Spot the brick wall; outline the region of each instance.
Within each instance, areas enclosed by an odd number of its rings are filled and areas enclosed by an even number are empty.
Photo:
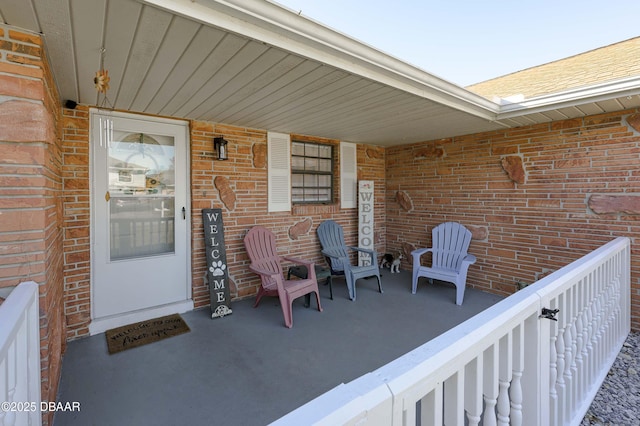
[[[614,213],[603,215],[593,213],[586,204],[590,193],[637,193],[638,133],[624,121],[633,111],[482,134],[385,149],[358,145],[358,179],[374,180],[376,191],[376,249],[380,252],[401,250],[408,244],[416,247],[429,245],[431,227],[445,220],[457,220],[473,228],[476,235],[471,248],[480,260],[470,269],[469,282],[472,286],[506,295],[515,292],[517,281],[532,282],[568,263],[618,235],[633,236],[637,230],[637,216]],[[191,122],[192,274],[193,298],[197,308],[209,304],[209,291],[204,279],[206,270],[201,213],[202,208],[222,208],[224,220],[232,298],[253,296],[259,285],[257,277],[248,271],[242,238],[250,226],[261,224],[276,232],[281,253],[309,257],[321,263],[315,229],[323,219],[333,218],[342,224],[350,244],[357,240],[357,213],[355,209],[341,210],[338,204],[327,206],[294,206],[292,213],[267,213],[266,197],[267,171],[259,156],[266,151],[266,132],[205,122]],[[88,111],[81,107],[64,111],[66,308],[69,339],[86,335],[90,316],[88,222],[89,218],[88,171]],[[524,183],[515,183],[503,169],[500,161],[505,157],[520,157],[525,170]],[[213,160],[212,138],[221,134],[229,141],[229,161]],[[310,231],[294,240],[288,235],[291,226],[304,221],[311,221]],[[637,260],[634,249],[634,328],[638,328],[638,287]],[[338,145],[338,141],[297,136],[301,139]],[[399,205],[398,191],[402,193],[411,207]],[[407,257],[403,267],[411,267]],[[336,175],[336,200],[339,181]]]
[[[14,286],[23,281],[32,280],[39,283],[41,348],[42,401],[55,401],[65,341],[65,326],[63,306],[62,247],[62,235],[61,164],[59,126],[60,104],[42,47],[39,35],[15,31],[5,26],[0,26],[0,153],[0,248],[2,255],[2,266],[0,270],[0,287]],[[53,418],[45,413],[42,423],[49,424]]]
[[[193,122],[191,126],[192,218],[192,250],[193,296],[196,307],[209,305],[209,291],[205,281],[206,266],[201,211],[205,208],[222,208],[227,250],[227,258],[232,298],[241,298],[255,295],[260,284],[259,278],[248,270],[249,261],[243,243],[244,234],[253,225],[263,225],[276,233],[279,253],[303,257],[324,264],[316,234],[316,228],[324,220],[331,218],[342,224],[349,244],[357,244],[357,209],[341,209],[339,205],[339,173],[334,178],[334,205],[294,205],[291,212],[267,213],[267,172],[266,163],[263,159],[267,144],[265,131],[240,128],[211,123]],[[383,230],[384,218],[384,156],[382,150],[374,150],[379,156],[368,155],[365,146],[358,145],[358,179],[374,180],[376,190],[375,223],[376,248],[383,251],[385,243]],[[229,141],[229,161],[213,161],[212,142],[214,136],[222,136]],[[296,135],[295,140],[312,141],[334,145],[335,169],[339,170],[339,141]],[[289,232],[293,226],[302,222],[311,224],[309,231],[293,238]],[[229,193],[233,194],[234,203],[224,201]]]
[[[640,195],[640,133],[629,124],[637,111],[615,113],[428,142],[387,149],[386,227],[388,250],[402,248],[403,243],[419,247],[429,247],[432,227],[444,221],[457,221],[473,228],[477,238],[472,240],[470,252],[479,259],[469,270],[468,285],[508,296],[516,290],[516,281],[532,282],[582,256],[618,236],[629,236],[632,240],[632,328],[640,330],[640,252],[635,244],[640,228],[640,204],[615,206],[615,198],[611,201],[612,213],[596,214],[589,206],[589,199],[594,194]],[[523,183],[515,183],[501,166],[504,157],[520,157],[524,168]],[[407,212],[396,201],[397,192],[405,193],[414,207]],[[409,262],[405,261],[404,267],[410,268]]]
[[[64,202],[63,214],[64,224],[64,259],[65,313],[67,325],[67,338],[72,339],[82,336],[88,335],[88,325],[90,321],[90,194],[89,167],[89,110],[85,105],[74,109],[63,109],[62,130],[62,142]]]
[[[192,275],[192,295],[196,308],[209,305],[209,289],[205,281],[206,263],[202,222],[202,208],[221,208],[223,212],[228,269],[231,285],[231,295],[234,300],[255,295],[260,284],[259,278],[248,270],[248,261],[242,239],[251,226],[262,225],[272,230],[278,238],[278,248],[282,254],[296,255],[324,263],[315,230],[323,220],[331,218],[344,226],[345,236],[348,244],[357,245],[357,209],[341,209],[339,205],[339,173],[334,178],[334,205],[294,205],[292,212],[267,213],[266,131],[249,129],[207,122],[190,122],[191,153]],[[63,109],[62,139],[64,194],[65,311],[67,320],[67,339],[73,339],[88,335],[88,325],[90,321],[90,258],[89,233],[90,204],[89,193],[89,136],[88,107],[80,106],[74,110]],[[375,224],[376,250],[383,251],[385,244],[384,231],[385,214],[384,149],[358,145],[358,178],[375,181]],[[225,161],[214,160],[213,137],[222,135],[228,141],[229,159]],[[338,141],[295,134],[297,140],[315,141],[334,145],[335,170],[339,170]],[[311,223],[309,231],[294,238],[289,235],[290,228],[300,222]]]

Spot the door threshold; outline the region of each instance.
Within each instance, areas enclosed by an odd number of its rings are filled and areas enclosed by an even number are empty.
[[[94,318],[89,325],[89,334],[92,335],[103,333],[110,329],[126,325],[155,318],[178,313],[178,314],[190,311],[194,309],[194,303],[191,299],[151,308],[117,315],[103,318]]]

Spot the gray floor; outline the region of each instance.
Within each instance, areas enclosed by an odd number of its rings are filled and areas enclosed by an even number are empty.
[[[348,382],[393,360],[499,301],[501,297],[467,288],[463,306],[455,306],[454,285],[441,283],[429,285],[422,279],[417,294],[412,296],[410,272],[391,274],[386,269],[382,278],[384,294],[377,293],[376,279],[359,280],[357,284],[357,301],[350,301],[343,278],[334,279],[334,300],[330,300],[328,287],[320,286],[323,312],[317,312],[313,297],[310,309],[304,308],[302,297],[294,302],[294,324],[292,330],[285,327],[277,298],[265,298],[257,309],[252,308],[254,298],[232,303],[233,314],[223,318],[210,319],[209,308],[182,314],[192,332],[112,355],[108,354],[104,334],[70,342],[64,357],[58,401],[63,402],[80,402],[81,412],[58,412],[53,425],[265,425],[339,384]]]

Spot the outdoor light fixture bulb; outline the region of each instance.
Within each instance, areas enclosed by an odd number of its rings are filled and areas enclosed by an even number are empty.
[[[222,137],[217,137],[215,138],[214,139],[214,150],[217,154],[217,159],[220,160],[226,160],[228,159],[227,154],[227,145],[228,141],[227,141]]]

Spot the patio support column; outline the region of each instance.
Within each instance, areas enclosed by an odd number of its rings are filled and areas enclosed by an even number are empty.
[[[2,242],[3,266],[0,270],[0,287],[12,287],[24,281],[34,280],[39,286],[40,314],[42,401],[55,401],[60,374],[62,353],[65,347],[65,331],[63,286],[62,207],[61,160],[57,127],[60,110],[58,96],[49,71],[40,36],[0,24],[0,151],[0,197],[1,205],[0,238]],[[52,423],[53,413],[43,413],[43,425]]]

